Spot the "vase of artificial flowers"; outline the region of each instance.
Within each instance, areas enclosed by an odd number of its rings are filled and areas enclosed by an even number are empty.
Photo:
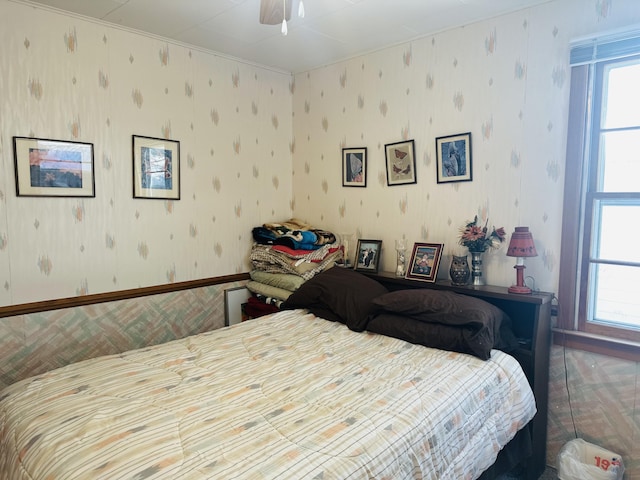
[[[488,223],[488,218],[484,226],[478,225],[478,218],[476,214],[473,221],[466,224],[461,230],[459,244],[468,248],[470,254],[472,259],[472,267],[471,271],[472,285],[476,286],[485,284],[482,275],[482,254],[490,248],[498,248],[505,238],[506,234],[503,227],[497,228],[493,227],[490,234],[487,227]]]

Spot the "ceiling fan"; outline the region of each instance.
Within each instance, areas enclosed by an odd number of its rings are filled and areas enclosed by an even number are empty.
[[[291,14],[293,3],[296,1],[298,2],[298,16],[303,18],[305,14],[304,9],[303,0],[261,0],[260,3],[260,24],[275,25],[282,23],[282,32],[285,36],[287,31],[286,22],[291,19]]]

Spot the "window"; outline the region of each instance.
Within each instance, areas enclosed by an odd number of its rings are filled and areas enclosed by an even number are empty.
[[[590,41],[573,47],[571,52],[572,70],[563,227],[562,259],[560,277],[558,332],[563,343],[576,347],[636,360],[640,359],[640,96],[637,91],[640,84],[640,36],[631,35],[623,38]]]

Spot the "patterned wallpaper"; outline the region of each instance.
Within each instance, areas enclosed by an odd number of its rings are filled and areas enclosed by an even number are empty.
[[[636,0],[556,0],[546,4],[437,34],[295,76],[294,113],[294,211],[298,217],[320,221],[326,228],[355,234],[359,238],[383,240],[382,270],[395,270],[394,239],[405,237],[408,242],[444,242],[444,257],[438,275],[447,278],[451,254],[466,254],[466,249],[458,245],[460,227],[476,215],[490,226],[504,227],[509,237],[515,226],[528,225],[536,242],[538,257],[526,260],[525,276],[530,287],[557,293],[570,71],[568,65],[569,40],[576,37],[640,21],[640,11]],[[472,132],[472,182],[436,183],[436,137]],[[387,186],[384,145],[408,139],[415,139],[417,184]],[[345,147],[368,147],[368,175],[366,188],[341,187],[341,149]],[[505,256],[506,246],[483,256],[487,283],[502,285],[515,284],[514,259]]]
[[[182,281],[247,271],[252,226],[291,217],[292,76],[102,24],[6,0],[0,0],[0,255],[0,306]],[[94,143],[96,198],[36,198],[15,196],[12,136],[24,136]],[[132,198],[132,134],[180,141],[181,200],[169,201]]]

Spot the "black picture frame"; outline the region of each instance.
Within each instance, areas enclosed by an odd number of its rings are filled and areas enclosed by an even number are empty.
[[[180,142],[175,140],[133,135],[132,139],[133,175],[133,198],[176,200],[180,200]]]
[[[436,138],[437,183],[446,183],[472,181],[472,152],[471,133],[467,132],[461,134],[439,137]]]
[[[13,139],[16,192],[16,196],[39,197],[95,197],[94,149],[92,143],[14,136]]]
[[[357,271],[373,273],[377,273],[378,271],[381,253],[382,240],[358,239],[354,269]]]
[[[358,147],[356,148],[342,148],[342,187],[366,187],[367,169],[367,147]]]
[[[387,144],[385,146],[385,150],[387,181],[388,186],[411,184],[417,183],[416,171],[415,144],[414,140],[407,140],[399,142]]]

